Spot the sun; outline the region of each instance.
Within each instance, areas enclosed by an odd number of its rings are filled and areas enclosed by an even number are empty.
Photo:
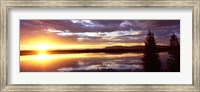
[[[48,44],[40,44],[33,47],[33,48],[37,50],[42,51],[48,50],[52,48],[52,46]]]

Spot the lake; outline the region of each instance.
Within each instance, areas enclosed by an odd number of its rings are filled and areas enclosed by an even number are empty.
[[[142,53],[128,53],[118,54],[98,53],[85,53],[65,54],[51,54],[39,53],[41,54],[33,55],[26,55],[20,56],[20,72],[145,72],[144,67],[144,63],[141,59],[143,55]],[[168,53],[169,52],[161,52],[159,53],[160,65],[160,71],[163,72],[168,72],[167,60],[169,56]]]

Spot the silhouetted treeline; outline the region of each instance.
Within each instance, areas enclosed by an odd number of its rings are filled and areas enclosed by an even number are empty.
[[[143,52],[143,56],[142,60],[144,63],[144,70],[147,72],[156,72],[160,71],[160,63],[159,56],[157,48],[156,43],[154,36],[154,34],[149,31],[149,33],[147,35],[145,42],[145,48]]]
[[[180,71],[180,45],[177,37],[174,33],[171,37],[170,41],[170,45],[169,54],[170,55],[168,61],[168,63],[169,71],[173,71],[176,72]]]
[[[143,57],[141,58],[144,63],[144,71],[149,72],[157,72],[161,71],[161,66],[159,58],[159,51],[158,47],[159,48],[156,44],[155,37],[154,39],[154,34],[149,31],[149,33],[147,35],[145,42],[145,48],[143,52]],[[180,70],[180,45],[177,37],[174,33],[171,37],[169,46],[168,50],[168,54],[170,55],[167,61],[168,65],[168,71],[175,72],[179,72]]]

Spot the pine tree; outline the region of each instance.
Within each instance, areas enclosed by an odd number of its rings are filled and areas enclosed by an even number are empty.
[[[171,37],[170,42],[169,55],[170,55],[168,60],[169,70],[175,72],[181,71],[180,70],[180,45],[177,37],[174,33]]]
[[[144,62],[144,68],[146,72],[156,72],[160,71],[160,64],[159,55],[157,51],[156,42],[154,38],[154,34],[149,31],[146,38],[145,43],[145,49],[144,49],[142,61]]]

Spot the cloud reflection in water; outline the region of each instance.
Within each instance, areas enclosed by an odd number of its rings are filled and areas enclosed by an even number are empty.
[[[78,71],[76,72],[89,71],[113,71],[111,72],[118,71],[143,71],[143,66],[141,61],[135,58],[135,59],[132,57],[127,58],[126,56],[126,58],[122,58],[108,59],[101,59],[91,60],[87,60],[87,62],[83,61],[79,61],[77,62],[77,66],[73,67],[65,67],[57,69],[57,71],[62,72],[71,72]]]

